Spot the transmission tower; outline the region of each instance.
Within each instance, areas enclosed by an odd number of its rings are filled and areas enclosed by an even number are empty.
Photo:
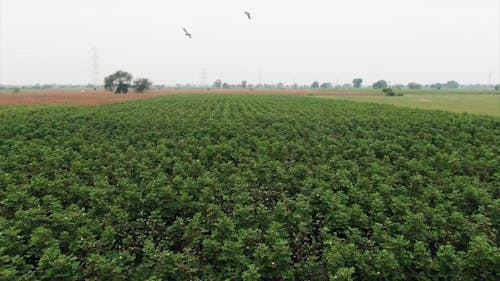
[[[90,56],[91,62],[91,84],[95,86],[98,86],[100,83],[99,71],[99,67],[98,58],[99,60],[98,54],[98,50],[96,47],[92,47],[90,51],[91,52]]]

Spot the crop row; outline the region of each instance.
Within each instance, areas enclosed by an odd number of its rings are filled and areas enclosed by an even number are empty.
[[[190,95],[168,97],[90,108],[66,107],[0,107],[0,279],[93,280],[329,280],[487,280],[498,278],[500,263],[498,233],[500,220],[499,119],[318,99],[311,97]]]

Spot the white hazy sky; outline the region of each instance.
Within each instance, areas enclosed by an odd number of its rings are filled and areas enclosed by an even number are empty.
[[[500,77],[499,65],[500,13],[499,0],[231,0],[0,0],[0,83],[8,84],[61,83],[85,84],[91,81],[90,47],[98,47],[101,78],[118,69],[126,70],[138,77],[148,77],[156,83],[200,83],[202,66],[206,68],[207,82],[220,78],[233,84],[247,79],[250,83],[258,83],[260,71],[263,83],[274,83],[278,82],[308,84],[315,80],[342,83],[351,82],[354,77],[362,77],[368,83],[382,78],[395,83],[419,82],[424,83],[445,81],[454,79],[462,83],[487,83],[490,71],[493,75],[492,82],[497,83]],[[192,41],[184,36],[182,27],[186,27],[193,35]],[[250,22],[243,13],[246,9],[252,13],[253,18]]]

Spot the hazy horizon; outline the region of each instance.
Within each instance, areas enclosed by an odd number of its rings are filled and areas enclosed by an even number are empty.
[[[84,0],[0,0],[0,84],[85,84],[92,82],[90,50],[94,45],[98,49],[100,79],[117,70],[129,71],[136,77],[147,77],[159,84],[201,84],[202,68],[206,68],[206,83],[211,84],[216,78],[234,84],[245,80],[253,84],[261,83],[310,84],[313,80],[342,84],[351,82],[353,78],[360,77],[368,84],[383,78],[394,84],[416,82],[427,84],[455,80],[463,84],[488,83],[491,72],[491,83],[500,83],[500,49],[499,0],[389,0],[371,1],[367,0],[265,1],[216,0],[212,1],[188,0],[180,1]],[[193,39],[187,38],[182,30],[183,26],[193,34]],[[252,12],[252,21],[247,19],[243,11]]]

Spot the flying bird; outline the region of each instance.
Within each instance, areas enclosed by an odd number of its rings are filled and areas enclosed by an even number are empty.
[[[251,20],[251,16],[250,12],[247,11],[243,12],[246,14],[249,20]]]
[[[192,37],[191,33],[189,33],[184,27],[183,30],[185,33],[185,35],[191,39],[192,39]]]

